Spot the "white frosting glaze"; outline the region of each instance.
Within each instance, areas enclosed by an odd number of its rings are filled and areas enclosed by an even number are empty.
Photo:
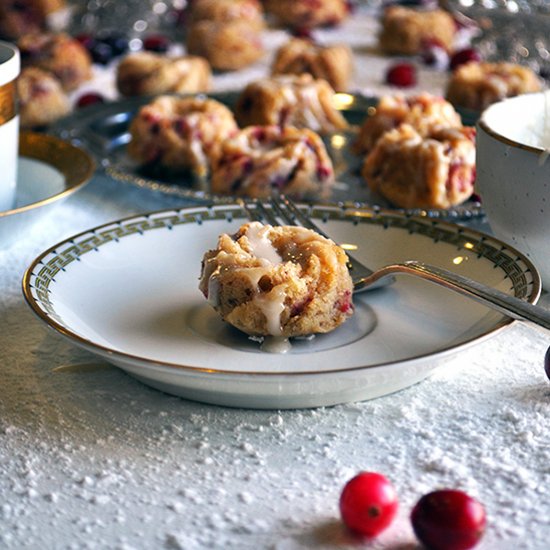
[[[268,236],[272,226],[262,224],[259,222],[253,222],[249,224],[246,234],[251,249],[251,253],[258,258],[266,261],[271,265],[276,265],[281,263],[282,259],[270,240]]]

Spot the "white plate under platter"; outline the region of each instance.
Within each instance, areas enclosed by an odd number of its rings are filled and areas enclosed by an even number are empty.
[[[85,185],[93,175],[95,164],[91,157],[81,149],[57,137],[31,132],[22,132],[20,136],[16,196],[14,208],[0,212],[0,248],[8,247],[19,239],[22,233],[49,211],[54,206],[60,203]]]
[[[237,204],[163,211],[121,220],[77,235],[42,253],[29,267],[22,282],[25,298],[36,314],[48,325],[78,345],[116,365],[151,386],[190,399],[226,406],[275,409],[313,407],[368,399],[391,393],[419,382],[466,347],[478,343],[513,322],[498,313],[434,284],[403,275],[390,287],[355,295],[356,315],[332,333],[306,341],[294,342],[289,354],[262,353],[258,344],[223,323],[197,290],[202,256],[206,250],[215,246],[219,233],[235,231],[246,219],[243,212]],[[449,223],[376,210],[345,210],[337,206],[314,206],[311,214],[336,241],[356,248],[354,254],[372,267],[412,259],[446,267],[535,304],[541,290],[539,274],[531,262],[518,252],[490,236]]]

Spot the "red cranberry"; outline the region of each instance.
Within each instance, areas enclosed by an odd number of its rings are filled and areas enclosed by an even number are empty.
[[[310,40],[314,40],[312,29],[307,27],[298,27],[292,29],[292,35],[298,38]]]
[[[544,359],[544,366],[545,372],[548,378],[550,379],[550,348],[547,349]]]
[[[484,508],[479,502],[462,491],[447,489],[432,492],[422,497],[412,510],[411,519],[413,529],[420,542],[431,550],[466,550],[474,547],[483,536],[486,525],[486,516]]]
[[[481,57],[479,53],[476,49],[472,48],[466,48],[456,52],[451,56],[450,63],[450,69],[453,70],[459,66],[463,64],[467,63],[471,61],[480,61]]]
[[[89,51],[91,50],[96,41],[94,37],[90,34],[84,33],[82,33],[75,36],[75,39],[83,46]]]
[[[116,33],[112,33],[104,36],[102,36],[100,40],[108,45],[112,48],[113,54],[115,56],[119,56],[123,54],[127,51],[129,46],[128,39],[124,36],[120,34]]]
[[[389,68],[386,74],[386,82],[391,85],[399,87],[410,87],[416,85],[416,70],[415,66],[409,63],[398,63]]]
[[[389,526],[395,517],[398,506],[397,494],[393,486],[384,475],[373,472],[362,472],[347,482],[341,494],[339,503],[341,516],[344,523],[350,530],[367,537],[373,537],[379,534]]]
[[[109,44],[102,42],[98,41],[94,41],[89,51],[91,55],[94,62],[103,65],[107,65],[115,56],[112,48]]]
[[[80,97],[78,99],[76,104],[78,108],[81,108],[96,104],[103,103],[105,102],[105,98],[101,95],[97,93],[93,92],[88,93],[84,94]]]
[[[170,40],[162,35],[152,35],[147,37],[143,41],[143,48],[148,51],[151,51],[159,53],[163,53],[167,52],[170,46]]]

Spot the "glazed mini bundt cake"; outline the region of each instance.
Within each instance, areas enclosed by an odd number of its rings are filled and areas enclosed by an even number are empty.
[[[220,146],[219,153],[212,165],[211,189],[213,193],[263,198],[269,197],[275,192],[283,193],[292,197],[313,199],[328,198],[334,182],[334,173],[332,163],[321,138],[311,130],[276,126],[249,126],[226,140]]]
[[[382,96],[378,102],[377,106],[373,109],[360,128],[358,136],[353,146],[355,153],[367,153],[373,148],[379,138],[386,132],[393,129],[403,123],[409,124],[421,135],[426,135],[435,128],[446,127],[453,127],[458,128],[462,126],[461,117],[450,102],[439,96],[424,92],[417,95],[406,97],[400,94]]]
[[[162,168],[171,173],[188,172],[201,180],[209,174],[212,160],[223,141],[238,130],[232,112],[224,105],[216,100],[196,97],[160,96],[141,108],[130,124],[131,139],[128,145],[128,154],[142,166]]]
[[[475,171],[475,128],[471,127],[435,129],[425,137],[408,124],[402,124],[398,127],[382,135],[366,158],[361,172],[370,189],[388,200],[392,205],[403,208],[448,208],[460,204],[470,197],[474,189]]]
[[[143,96],[170,93],[195,93],[209,91],[211,83],[211,70],[207,61],[201,57],[191,56],[169,57],[156,53],[144,51],[129,54],[120,61],[116,71],[116,83],[118,91],[124,96]]]
[[[241,127],[252,125],[265,125],[294,126],[300,128],[308,128],[316,132],[325,133],[346,129],[348,124],[344,117],[335,107],[333,101],[335,91],[326,80],[314,79],[309,73],[300,75],[282,75],[261,79],[247,85],[238,97],[235,107],[235,115],[238,122]]]
[[[344,91],[348,88],[353,68],[352,53],[350,47],[344,44],[322,45],[306,39],[293,38],[277,50],[271,69],[273,75],[284,74],[292,74],[299,75],[303,73],[311,74],[316,79],[324,79],[337,91]]]
[[[276,226],[264,225],[259,222],[253,222],[242,225],[235,235],[222,234],[215,249],[208,251],[203,257],[199,287],[211,306],[220,314],[223,320],[249,335],[256,336],[278,336],[288,338],[332,331],[350,317],[354,310],[352,299],[353,286],[347,265],[347,257],[344,251],[332,241],[308,229],[292,226]]]

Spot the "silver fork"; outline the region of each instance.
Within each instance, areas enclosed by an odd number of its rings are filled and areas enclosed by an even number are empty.
[[[354,286],[354,292],[378,288],[393,282],[395,274],[405,274],[420,277],[479,302],[513,319],[530,322],[537,326],[550,330],[550,311],[451,271],[415,260],[387,265],[373,271],[359,261],[348,254],[350,271]],[[297,206],[286,196],[273,197],[267,205],[258,200],[241,200],[240,204],[245,210],[249,219],[268,223],[272,225],[280,225],[279,218],[287,225],[301,225],[313,230],[326,237],[331,238],[323,231]]]

